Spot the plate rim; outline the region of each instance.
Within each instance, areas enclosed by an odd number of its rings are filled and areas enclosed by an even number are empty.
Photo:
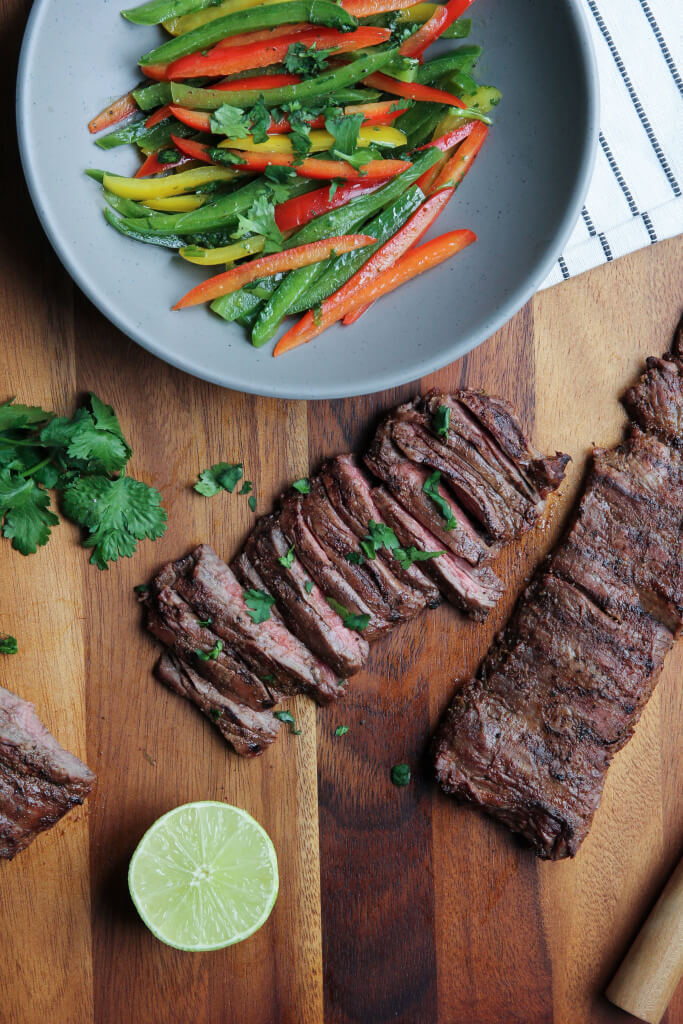
[[[564,0],[575,25],[582,73],[587,89],[586,129],[582,143],[579,170],[558,229],[546,245],[535,270],[486,321],[483,328],[474,329],[444,348],[439,354],[416,363],[410,370],[391,373],[389,367],[369,380],[361,391],[342,386],[290,388],[259,387],[257,383],[230,380],[229,374],[194,364],[189,354],[182,356],[165,351],[162,344],[136,325],[127,323],[104,293],[83,279],[67,244],[63,242],[41,201],[22,125],[28,123],[23,114],[28,101],[29,55],[42,10],[56,0],[34,0],[26,24],[19,55],[15,103],[16,125],[21,166],[32,203],[42,227],[55,253],[74,283],[107,320],[125,336],[169,365],[205,382],[244,393],[285,400],[321,401],[364,396],[399,387],[443,369],[475,349],[509,321],[533,297],[561,254],[579,217],[592,177],[597,152],[600,102],[598,69],[587,14],[582,0]]]

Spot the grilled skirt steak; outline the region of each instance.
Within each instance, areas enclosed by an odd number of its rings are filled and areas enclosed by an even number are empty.
[[[445,791],[478,806],[527,838],[541,858],[555,859],[574,855],[588,832],[612,758],[629,739],[658,678],[665,657],[683,627],[683,460],[681,429],[683,401],[679,390],[675,413],[671,408],[672,389],[664,402],[650,403],[647,418],[639,404],[636,419],[651,432],[633,426],[626,441],[613,450],[597,450],[575,521],[563,542],[521,599],[507,627],[486,658],[476,679],[466,684],[449,709],[436,741],[436,774]],[[626,396],[627,407],[633,407],[633,388]]]
[[[200,675],[187,663],[166,652],[160,658],[155,669],[156,677],[173,691],[197,706],[212,722],[237,753],[247,757],[254,757],[262,752],[277,738],[279,722],[270,711],[255,711],[219,692],[210,682]]]
[[[39,833],[50,828],[73,807],[83,802],[94,786],[95,776],[78,758],[63,749],[37,718],[33,706],[0,686],[0,857],[10,859],[30,844]]]
[[[662,359],[652,357],[647,360],[647,370],[636,385],[628,390],[624,397],[624,403],[632,419],[645,431],[653,434],[675,447],[681,446],[683,434],[683,320],[674,339],[673,351],[664,355]]]

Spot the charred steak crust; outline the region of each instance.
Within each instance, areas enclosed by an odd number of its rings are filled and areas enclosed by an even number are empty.
[[[436,775],[445,791],[476,805],[530,841],[539,857],[552,860],[574,855],[590,829],[612,758],[628,741],[655,686],[665,658],[683,627],[683,456],[679,423],[683,414],[683,398],[678,385],[664,390],[652,375],[673,372],[649,361],[647,374],[627,395],[626,404],[637,424],[624,442],[611,450],[597,450],[578,510],[565,538],[521,598],[506,629],[489,652],[478,673],[454,699],[437,734],[435,745]]]
[[[78,758],[62,748],[39,720],[32,705],[0,686],[0,857],[10,859],[30,844],[39,833],[50,828],[73,807],[82,803],[94,786],[95,776]]]
[[[631,419],[646,432],[653,434],[674,447],[681,447],[683,443],[683,319],[678,328],[672,351],[665,354],[661,359],[654,357],[647,358],[646,371],[637,383],[626,391],[623,402]]]

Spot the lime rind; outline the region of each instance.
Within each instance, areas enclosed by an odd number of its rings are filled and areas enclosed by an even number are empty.
[[[260,824],[244,810],[215,800],[181,805],[159,818],[143,836],[130,862],[128,878],[131,897],[143,921],[159,940],[175,948],[187,951],[207,951],[223,948],[246,939],[263,925],[272,911],[278,893],[279,879],[276,853],[270,838]]]

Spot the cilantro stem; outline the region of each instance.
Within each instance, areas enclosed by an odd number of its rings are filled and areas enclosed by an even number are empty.
[[[0,435],[0,443],[12,447],[20,446],[33,447],[46,447],[39,439],[34,440],[22,439],[15,440],[7,438]]]
[[[52,455],[50,455],[45,458],[28,469],[20,473],[23,478],[27,478],[31,476],[47,465],[51,463],[52,459]]]

